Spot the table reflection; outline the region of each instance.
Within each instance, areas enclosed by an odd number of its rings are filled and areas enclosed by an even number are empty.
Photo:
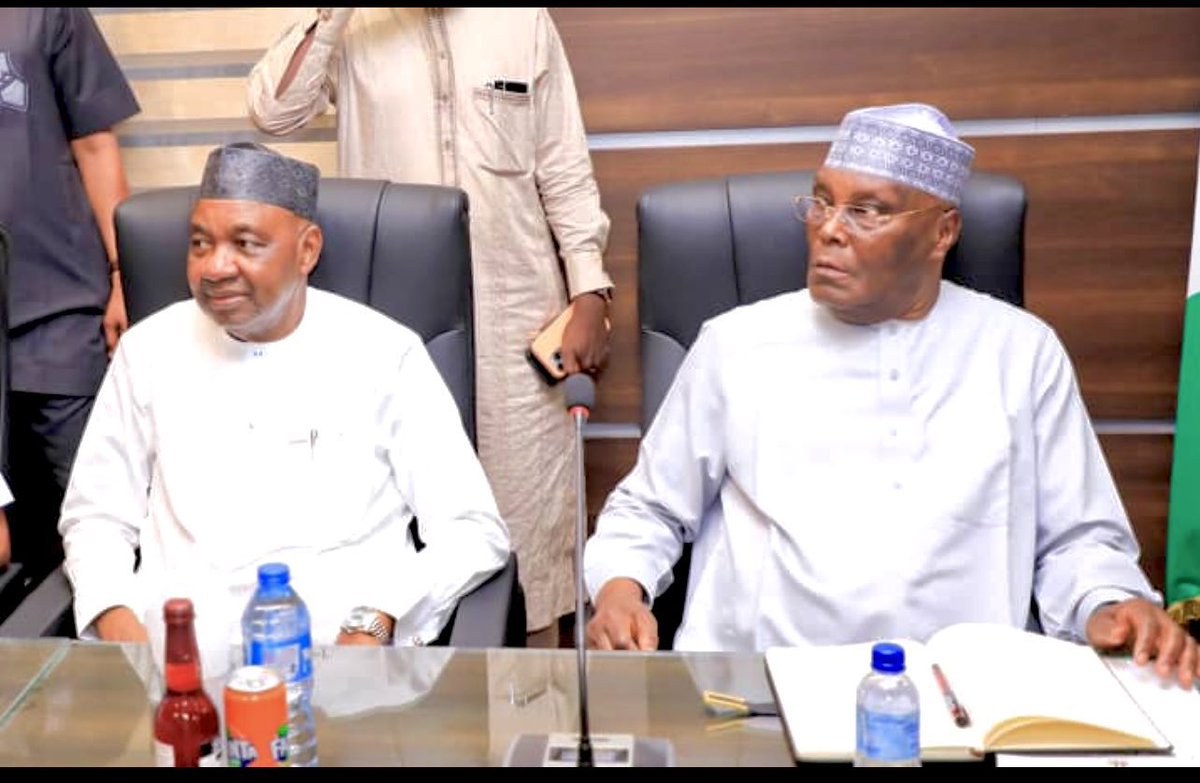
[[[314,712],[317,722],[319,759],[322,766],[500,766],[514,737],[526,733],[576,732],[578,727],[577,658],[572,650],[324,647],[314,650]],[[0,722],[0,765],[146,766],[152,764],[152,715],[163,688],[159,664],[150,646],[61,641],[57,644],[31,641],[1,645],[0,704],[9,703]],[[734,724],[706,715],[700,695],[705,688],[740,693],[752,699],[769,698],[761,655],[682,655],[671,653],[588,653],[591,731],[631,734],[670,741],[678,765],[790,765],[791,759],[778,725]],[[206,679],[205,686],[222,713],[225,674]]]

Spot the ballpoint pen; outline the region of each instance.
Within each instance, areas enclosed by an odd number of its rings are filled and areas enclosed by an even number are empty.
[[[939,688],[943,695],[946,704],[957,726],[964,727],[970,725],[969,715],[958,699],[945,677],[939,665],[934,663],[932,669]]]
[[[703,694],[703,701],[708,711],[713,714],[725,716],[734,715],[739,717],[758,716],[778,716],[778,709],[774,702],[751,702],[739,696],[705,690]]]

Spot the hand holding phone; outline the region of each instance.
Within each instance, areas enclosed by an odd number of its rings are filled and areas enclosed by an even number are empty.
[[[536,336],[526,354],[528,360],[549,385],[554,385],[567,376],[563,367],[562,346],[564,331],[577,309],[573,300],[559,315]],[[611,324],[605,319],[605,327],[611,330]]]

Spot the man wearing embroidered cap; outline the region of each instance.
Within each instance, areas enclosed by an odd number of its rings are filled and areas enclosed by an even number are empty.
[[[658,630],[646,602],[666,589],[684,541],[694,541],[687,607],[674,647],[705,650],[762,650],[772,645],[839,644],[886,638],[927,638],[942,627],[967,620],[1027,626],[1034,598],[1044,632],[1107,649],[1126,647],[1187,687],[1200,672],[1196,645],[1166,614],[1138,564],[1138,548],[1060,342],[1048,325],[1026,311],[942,279],[942,265],[962,230],[959,203],[974,154],[939,110],[919,103],[857,110],[846,115],[810,193],[797,198],[798,215],[806,224],[809,253],[807,288],[739,308],[706,321],[643,440],[637,465],[609,496],[587,548],[584,568],[597,611],[588,629],[590,643],[601,648],[654,649]]]
[[[435,639],[460,597],[505,563],[509,542],[484,473],[461,426],[455,403],[416,333],[365,306],[307,285],[324,241],[315,219],[319,181],[317,168],[251,143],[216,148],[209,156],[191,219],[187,276],[193,299],[169,306],[136,324],[122,339],[103,383],[73,470],[59,525],[75,595],[75,624],[83,636],[111,640],[161,640],[161,606],[167,596],[188,595],[197,606],[197,632],[207,673],[224,671],[260,563],[283,560],[310,610],[314,643],[379,643],[388,635],[354,631],[342,621],[372,613],[403,642]],[[419,514],[425,547],[418,555],[408,534],[409,521]]]

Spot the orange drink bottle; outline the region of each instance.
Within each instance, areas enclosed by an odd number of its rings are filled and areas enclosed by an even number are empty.
[[[228,681],[224,693],[226,720],[226,752],[229,766],[271,767],[288,766],[288,736],[289,722],[286,687],[280,675],[273,669],[261,666],[244,666],[235,670]]]

